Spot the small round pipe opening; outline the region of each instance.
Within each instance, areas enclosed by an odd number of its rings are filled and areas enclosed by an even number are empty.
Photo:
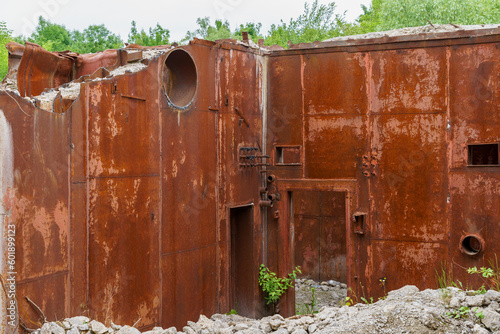
[[[189,53],[182,49],[175,49],[167,55],[163,69],[163,90],[171,106],[183,110],[187,108],[192,102],[196,93],[197,87],[197,70],[194,61]]]
[[[483,250],[484,244],[484,242],[482,238],[478,236],[474,235],[467,235],[463,237],[462,238],[460,244],[460,249],[464,254],[471,255],[476,255]]]

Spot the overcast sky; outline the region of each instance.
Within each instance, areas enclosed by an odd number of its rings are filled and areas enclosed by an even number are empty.
[[[272,23],[279,23],[281,18],[287,23],[291,17],[296,18],[303,12],[304,2],[300,0],[181,0],[174,1],[146,0],[86,0],[82,1],[68,0],[2,0],[0,16],[0,21],[5,21],[9,29],[13,30],[14,35],[30,35],[36,25],[40,14],[52,22],[65,25],[67,29],[71,30],[75,29],[82,30],[92,24],[105,24],[108,29],[122,37],[126,42],[130,29],[131,21],[135,20],[139,29],[147,29],[159,23],[163,27],[169,29],[171,33],[171,41],[177,41],[183,38],[188,30],[193,30],[197,29],[196,18],[208,16],[213,20],[219,18],[228,20],[233,31],[239,23],[254,22],[261,22],[263,26],[260,32],[265,34]],[[362,13],[361,4],[369,5],[371,0],[337,0],[337,14],[346,11],[346,17],[348,21],[353,21]],[[319,3],[327,4],[332,1],[320,0]]]

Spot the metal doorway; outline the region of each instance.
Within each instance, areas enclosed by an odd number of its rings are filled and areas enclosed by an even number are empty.
[[[347,260],[346,237],[346,192],[338,191],[296,190],[291,194],[290,215],[294,229],[293,245],[295,265],[300,265],[302,272],[301,277],[308,278],[318,281],[333,280],[347,284]]]
[[[255,313],[254,302],[257,293],[256,286],[257,268],[255,268],[255,263],[253,255],[254,245],[253,246],[254,218],[253,220],[254,208],[253,204],[239,207],[230,208],[231,253],[231,264],[230,268],[231,278],[231,290],[232,308],[237,311],[239,315],[251,317]]]

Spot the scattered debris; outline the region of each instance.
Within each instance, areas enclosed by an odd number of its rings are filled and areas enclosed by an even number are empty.
[[[324,307],[329,307],[340,306],[347,296],[347,284],[331,280],[323,282],[319,282],[309,279],[295,279],[295,297],[296,313],[304,313],[305,304],[311,303],[312,295],[312,288],[315,288],[315,293],[316,309],[318,310]]]
[[[417,287],[409,285],[389,293],[387,297],[372,304],[357,304],[353,306],[331,307],[322,307],[317,314],[299,315],[285,319],[280,314],[256,320],[233,314],[229,315],[215,314],[210,319],[202,314],[196,323],[191,321],[179,332],[173,327],[166,329],[157,327],[142,334],[172,334],[249,333],[272,333],[293,334],[322,333],[432,333],[471,333],[480,334],[500,331],[500,292],[490,290],[481,295],[476,291],[463,291],[456,288],[437,290],[428,289],[420,292]],[[33,334],[141,334],[138,330],[129,326],[118,326],[113,324],[109,327],[85,317],[75,317],[61,321],[46,323]],[[320,289],[325,286],[329,288],[341,287],[335,283],[319,284]],[[309,279],[298,284],[306,287],[310,285]]]

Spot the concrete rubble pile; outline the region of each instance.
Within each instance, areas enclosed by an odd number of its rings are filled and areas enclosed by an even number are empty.
[[[309,279],[295,279],[295,301],[296,311],[298,314],[303,313],[307,310],[306,305],[311,303],[312,297],[312,290],[314,287],[314,293],[316,305],[314,310],[318,310],[323,307],[332,307],[341,305],[347,296],[347,284],[332,280],[319,282]]]
[[[286,319],[279,315],[270,316],[257,320],[245,318],[238,315],[229,315],[215,314],[210,319],[202,315],[197,322],[188,322],[181,332],[172,327],[168,329],[155,328],[142,334],[199,334],[218,333],[222,334],[237,333],[243,334],[260,333],[298,334],[317,333],[452,333],[472,333],[477,334],[500,333],[500,292],[490,290],[483,294],[478,294],[474,291],[464,291],[454,288],[420,291],[417,287],[409,285],[397,290],[389,292],[387,297],[372,304],[357,304],[352,306],[332,307],[324,307],[315,315],[298,315]],[[129,326],[118,326],[113,324],[109,327],[85,317],[75,317],[63,321],[47,323],[34,334],[140,334],[139,330]]]

